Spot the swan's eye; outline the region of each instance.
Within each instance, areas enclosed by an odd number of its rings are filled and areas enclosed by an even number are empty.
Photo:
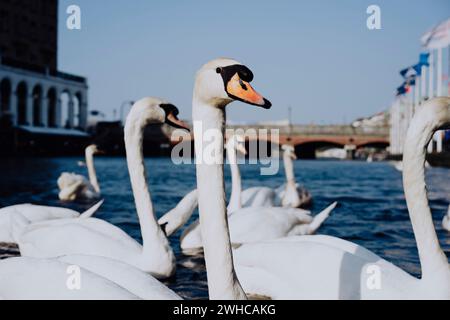
[[[243,79],[239,79],[239,83],[242,89],[246,91],[247,90],[247,86],[245,84],[242,80]]]
[[[222,68],[218,67],[216,70],[216,73],[220,74],[221,72],[222,74]]]

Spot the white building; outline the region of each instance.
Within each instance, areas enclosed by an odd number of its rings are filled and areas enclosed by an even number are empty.
[[[66,74],[59,72],[52,74],[35,72],[3,65],[0,65],[0,118],[9,117],[13,126],[25,129],[38,128],[48,128],[50,133],[52,128],[78,129],[85,130],[87,123],[87,94],[88,88],[86,80],[81,77]]]

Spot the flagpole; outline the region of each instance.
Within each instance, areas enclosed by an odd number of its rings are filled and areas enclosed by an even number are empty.
[[[448,68],[447,85],[447,96],[450,96],[450,44],[447,49],[449,50],[447,50],[448,62]]]
[[[442,47],[441,47],[437,49],[437,81],[436,94],[439,98],[442,94],[442,71],[443,73],[442,66]],[[438,153],[442,152],[442,142],[443,138],[442,137],[442,133],[439,131],[435,133],[436,146],[436,150]]]
[[[430,50],[429,63],[429,74],[428,93],[428,98],[430,99],[434,97],[433,92],[434,92],[433,88],[434,82],[433,84],[434,70],[434,51],[432,50]]]
[[[416,108],[417,109],[419,105],[419,101],[420,97],[419,98],[420,90],[419,86],[420,80],[420,76],[417,76],[415,81],[414,90],[414,106],[412,115],[413,117],[416,112]]]
[[[437,81],[436,94],[437,96],[441,96],[442,94],[442,48],[438,48],[437,51]]]
[[[421,69],[421,81],[422,79],[421,86],[421,91],[422,101],[424,101],[427,94],[426,91],[426,70],[425,66],[422,66]]]

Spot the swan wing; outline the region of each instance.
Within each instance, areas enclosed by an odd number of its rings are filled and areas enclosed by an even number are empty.
[[[118,257],[123,259],[127,257],[141,252],[141,245],[134,240],[129,235],[119,228],[103,220],[92,218],[87,219],[57,220],[46,221],[36,224],[30,224],[17,240],[22,256],[47,258],[48,257],[55,257],[68,254],[86,254],[104,256],[113,258]]]
[[[67,264],[76,265],[82,268],[109,280],[130,292],[140,298],[147,300],[178,300],[182,299],[178,295],[152,276],[126,263],[108,258],[96,256],[82,255],[70,255],[59,257],[58,260]]]
[[[29,204],[22,204],[11,206],[0,209],[0,242],[12,243],[15,240],[12,234],[11,219],[19,215],[25,218],[29,223],[52,219],[67,219],[79,217],[79,213],[73,210],[64,208],[45,206],[41,206]]]
[[[234,255],[237,274],[245,290],[255,290],[259,285],[262,294],[268,295],[274,299],[380,299],[388,297],[401,297],[417,284],[417,280],[400,269],[360,246],[333,237],[315,236],[301,236],[257,243],[246,244],[236,249]],[[265,284],[264,278],[247,275],[252,272],[248,269],[257,268],[269,274],[272,280]],[[380,271],[381,288],[372,288],[370,281],[374,271]],[[240,277],[241,267],[246,267]],[[279,280],[279,285],[274,285],[275,279]],[[248,292],[256,295],[260,292]]]
[[[275,200],[274,202],[275,196],[275,192],[271,188],[265,187],[254,187],[243,190],[241,194],[242,207],[272,207],[276,205]]]
[[[310,223],[313,219],[305,210],[291,208],[271,207],[251,207],[249,208],[244,208],[234,212],[229,217],[230,235],[232,243],[237,244],[281,238],[287,236],[292,229],[297,226],[303,224]]]
[[[158,224],[165,227],[166,236],[170,236],[177,231],[184,225],[188,222],[198,204],[198,193],[196,189],[195,189],[184,196],[174,209],[172,209],[164,215],[158,220]]]
[[[79,275],[80,284],[79,288],[71,289],[70,285],[71,265],[54,259],[38,259],[32,258],[20,257],[18,258],[12,258],[0,261],[0,295],[3,299],[20,300],[30,300],[34,299],[45,300],[107,300],[138,299],[138,297],[114,283],[81,267]]]

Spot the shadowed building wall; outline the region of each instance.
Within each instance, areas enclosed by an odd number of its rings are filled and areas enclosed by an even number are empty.
[[[58,0],[0,0],[0,52],[2,57],[3,63],[14,66],[19,65],[26,68],[33,69],[38,69],[47,68],[51,71],[57,71],[57,26]]]

